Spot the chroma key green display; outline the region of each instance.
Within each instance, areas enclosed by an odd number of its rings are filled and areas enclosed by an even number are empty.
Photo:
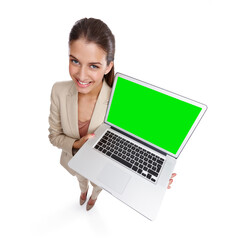
[[[202,109],[201,108],[173,97],[127,80],[123,78],[118,77],[114,94],[108,116],[107,121],[153,144],[174,154],[176,154],[181,145]]]

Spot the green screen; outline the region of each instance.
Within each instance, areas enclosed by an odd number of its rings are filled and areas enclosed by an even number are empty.
[[[175,98],[130,81],[120,77],[118,77],[107,121],[135,135],[148,141],[174,154],[176,154],[181,145],[199,114],[201,110],[201,108]]]

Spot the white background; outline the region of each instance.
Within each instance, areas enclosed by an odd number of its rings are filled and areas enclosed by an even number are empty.
[[[240,119],[239,115],[240,45],[240,1],[207,0],[125,1],[109,1],[105,0],[77,1],[24,1],[2,1],[0,5],[0,71],[1,91],[0,98],[1,122],[0,213],[0,239],[9,239],[97,239],[175,239],[240,239],[239,228],[240,201],[239,184],[239,149]],[[51,88],[54,82],[70,79],[68,72],[68,35],[73,23],[83,17],[93,17],[102,19],[110,27],[116,38],[116,51],[115,70],[140,79],[204,103],[208,105],[208,110],[178,160],[176,168],[177,175],[171,189],[168,190],[156,220],[152,223],[105,192],[101,193],[95,207],[89,213],[78,204],[80,191],[76,179],[59,165],[60,150],[52,146],[48,139],[48,120]]]

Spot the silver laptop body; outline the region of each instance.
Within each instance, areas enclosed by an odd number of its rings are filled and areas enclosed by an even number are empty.
[[[95,131],[95,137],[89,139],[74,156],[69,163],[69,167],[96,184],[150,220],[155,219],[168,184],[176,163],[176,160],[207,109],[206,105],[200,103],[133,78],[120,73],[116,73],[115,78],[107,111],[104,123]],[[137,156],[130,153],[134,148],[140,150]],[[110,144],[112,148],[103,150],[101,143],[106,148],[106,144]],[[118,143],[119,140],[119,146],[111,143]],[[146,163],[141,161],[145,159]]]

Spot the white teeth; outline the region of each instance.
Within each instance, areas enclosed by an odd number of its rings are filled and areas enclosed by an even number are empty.
[[[78,80],[79,83],[83,85],[86,85],[90,83],[91,82],[85,83]]]
[[[79,83],[83,85],[86,85],[90,83],[91,82],[85,83],[78,80]]]

